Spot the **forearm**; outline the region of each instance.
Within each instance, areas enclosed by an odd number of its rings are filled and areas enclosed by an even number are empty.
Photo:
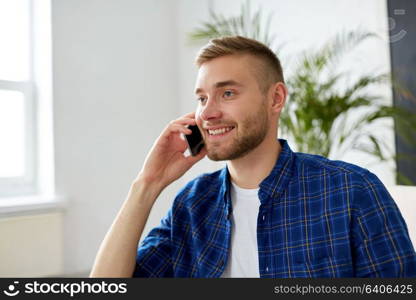
[[[97,255],[91,272],[89,277],[131,277],[134,270],[137,250],[137,246],[154,202],[159,195],[162,189],[153,185],[145,183],[139,180],[134,182],[129,191],[128,195],[106,235],[101,245]]]

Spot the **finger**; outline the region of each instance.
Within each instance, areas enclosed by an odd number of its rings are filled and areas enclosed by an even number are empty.
[[[168,131],[169,135],[171,133],[177,132],[182,133],[186,135],[188,135],[192,133],[192,130],[188,128],[183,125],[179,124],[172,124],[168,127]]]
[[[166,142],[169,140],[171,135],[176,133],[178,134],[182,133],[184,135],[190,135],[192,132],[192,130],[183,125],[179,124],[171,123],[168,125],[167,125],[161,134],[159,138]],[[182,140],[185,140],[184,136],[183,138],[182,136]]]
[[[195,125],[196,124],[196,120],[191,118],[180,118],[182,119],[178,119],[171,122],[173,124]]]

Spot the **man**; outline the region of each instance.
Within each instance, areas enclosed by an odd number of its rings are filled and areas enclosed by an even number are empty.
[[[236,36],[211,40],[200,52],[196,60],[199,70],[196,85],[197,110],[170,123],[155,142],[130,190],[128,195],[101,246],[90,276],[107,277],[373,277],[405,277],[416,276],[416,256],[404,221],[395,203],[378,178],[367,170],[341,161],[332,161],[320,156],[292,152],[286,141],[277,138],[279,117],[287,96],[287,92],[279,60],[265,45],[253,40]],[[159,226],[153,229],[138,247],[139,240],[153,203],[164,188],[182,175],[205,155],[214,161],[227,160],[226,168],[198,176],[179,191],[170,210]],[[206,145],[197,156],[183,156],[188,144],[179,135],[192,133],[186,126],[197,124]]]

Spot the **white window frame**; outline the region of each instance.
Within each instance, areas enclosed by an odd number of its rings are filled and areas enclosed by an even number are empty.
[[[4,90],[22,92],[24,99],[24,140],[25,144],[24,155],[24,162],[25,172],[22,176],[16,177],[0,177],[0,197],[28,195],[38,193],[37,170],[37,124],[36,113],[37,109],[36,100],[36,88],[34,78],[34,21],[33,0],[28,0],[28,40],[29,51],[28,68],[28,81],[22,81],[0,80],[0,90]]]

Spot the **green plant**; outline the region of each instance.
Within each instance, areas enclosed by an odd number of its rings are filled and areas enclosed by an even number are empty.
[[[209,11],[211,21],[203,22],[202,26],[189,33],[189,39],[191,43],[194,42],[207,41],[210,39],[224,36],[235,35],[239,35],[260,41],[269,47],[271,47],[276,36],[270,36],[270,25],[272,18],[272,14],[268,14],[266,22],[263,29],[262,20],[262,12],[259,8],[252,17],[249,0],[246,3],[241,5],[241,11],[240,15],[233,17],[229,17],[227,18],[220,14],[218,14],[211,10]]]
[[[344,80],[348,73],[338,71],[337,67],[344,54],[350,51],[368,38],[374,37],[372,33],[362,32],[341,33],[317,51],[308,51],[301,55],[293,75],[288,78],[286,83],[289,90],[289,98],[280,119],[282,132],[291,135],[296,143],[298,151],[322,155],[326,157],[336,158],[341,156],[347,151],[352,148],[377,156],[381,161],[388,158],[382,150],[382,141],[370,130],[372,125],[380,119],[393,116],[399,110],[386,103],[383,97],[368,93],[368,88],[375,85],[386,83],[389,79],[388,74],[366,75],[360,76],[347,86]],[[351,115],[361,109],[362,117],[351,120]],[[370,142],[372,147],[367,146]]]
[[[394,159],[402,159],[415,160],[415,157],[404,157],[400,154],[394,154],[394,149],[383,140],[374,130],[376,123],[378,128],[382,128],[383,120],[390,119],[395,121],[396,130],[402,139],[411,144],[416,130],[416,118],[415,114],[393,106],[383,97],[369,92],[370,88],[391,83],[390,74],[369,74],[357,77],[352,82],[348,72],[339,71],[338,67],[344,56],[367,39],[376,38],[375,34],[361,30],[340,33],[316,51],[307,50],[299,56],[293,73],[286,77],[286,82],[289,92],[289,96],[284,109],[280,117],[279,127],[283,134],[291,137],[295,141],[297,151],[316,154],[335,159],[340,157],[348,151],[353,150],[361,151],[371,155],[379,161],[388,161]],[[251,15],[249,1],[242,5],[240,16],[228,18],[210,11],[211,22],[203,22],[202,27],[195,29],[189,36],[191,42],[207,41],[212,38],[233,35],[240,35],[258,40],[271,48],[274,38],[269,35],[271,18],[271,14],[267,17],[266,26],[262,28],[261,9]],[[395,83],[396,90],[405,96],[407,91]],[[402,182],[410,183],[408,179],[402,175],[398,174]]]

